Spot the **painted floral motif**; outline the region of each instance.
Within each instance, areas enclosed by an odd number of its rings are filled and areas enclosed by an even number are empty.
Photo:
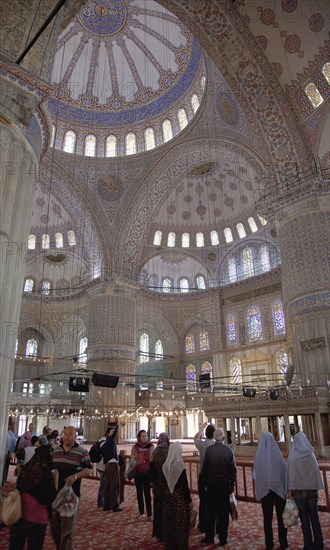
[[[324,19],[321,14],[317,13],[316,13],[312,15],[309,20],[309,26],[311,31],[314,32],[319,32],[323,29],[324,23]]]
[[[288,12],[286,13],[291,13],[296,10],[298,2],[298,0],[282,0],[282,7],[283,11]]]
[[[260,12],[260,18],[261,22],[265,25],[272,26],[277,29],[278,25],[276,19],[275,11],[269,8],[264,8],[264,9],[260,6],[258,6],[257,11]]]
[[[264,50],[266,49],[268,45],[268,41],[266,37],[267,36],[262,35],[258,35],[257,37],[256,35],[256,39],[261,48]]]
[[[277,62],[272,62],[271,65],[275,73],[278,78],[282,75],[283,71],[283,68],[281,64]]]

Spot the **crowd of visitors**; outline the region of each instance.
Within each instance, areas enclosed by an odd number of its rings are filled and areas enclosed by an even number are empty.
[[[100,479],[96,506],[106,511],[115,512],[123,511],[120,507],[120,457],[117,450],[118,424],[108,427],[104,436],[97,441],[98,459],[91,458],[88,451],[76,442],[76,429],[72,426],[65,427],[61,434],[45,426],[40,437],[34,433],[34,425],[30,424],[27,430],[17,441],[10,426],[8,431],[3,483],[7,478],[9,463],[14,454],[18,456],[17,479],[17,488],[21,495],[22,509],[22,518],[10,527],[10,550],[23,550],[26,540],[29,549],[42,550],[47,526],[49,522],[57,550],[72,550],[74,529],[79,508],[81,479],[91,475],[93,461],[96,465]],[[324,550],[324,542],[317,509],[318,491],[324,488],[313,448],[303,433],[299,432],[293,437],[292,448],[286,463],[272,434],[268,431],[260,437],[254,461],[253,472],[256,499],[261,502],[264,521],[264,531],[266,550],[274,548],[273,523],[273,510],[275,506],[279,544],[282,550],[288,548],[287,529],[283,522],[283,514],[287,500],[293,498],[298,508],[304,542],[304,550]],[[165,550],[187,550],[189,546],[190,523],[193,506],[180,442],[170,442],[169,435],[164,432],[159,435],[155,447],[149,440],[148,433],[141,429],[131,450],[131,458],[134,462],[134,480],[140,519],[152,520],[152,538],[165,544]],[[200,456],[198,483],[199,505],[199,531],[205,535],[200,544],[214,544],[215,533],[218,535],[220,548],[227,544],[229,534],[230,496],[234,491],[237,473],[234,455],[229,445],[225,444],[225,431],[205,422],[193,439]]]

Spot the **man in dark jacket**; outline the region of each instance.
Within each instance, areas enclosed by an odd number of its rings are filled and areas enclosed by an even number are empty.
[[[214,544],[215,523],[217,526],[220,547],[227,545],[230,504],[230,493],[234,491],[234,487],[236,479],[236,466],[234,456],[230,447],[224,445],[224,432],[221,428],[214,432],[215,443],[207,448],[205,452],[205,456],[203,461],[202,474],[207,491],[207,511],[206,536],[201,542],[207,544]]]

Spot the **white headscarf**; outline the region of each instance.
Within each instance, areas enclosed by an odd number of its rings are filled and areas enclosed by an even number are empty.
[[[175,442],[170,445],[168,453],[166,460],[163,465],[163,471],[170,493],[173,494],[176,484],[181,474],[185,468],[184,462],[182,458],[182,446],[180,442]]]
[[[278,446],[273,436],[270,432],[267,432],[262,434],[257,448],[253,470],[253,477],[255,481],[255,492],[257,501],[259,501],[271,491],[274,492],[284,499],[286,496],[286,464]]]
[[[298,432],[293,439],[292,449],[288,459],[288,488],[291,490],[320,490],[324,489],[318,464],[314,453],[313,448],[303,432]]]

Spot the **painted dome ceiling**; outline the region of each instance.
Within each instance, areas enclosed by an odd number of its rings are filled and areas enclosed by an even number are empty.
[[[49,101],[49,109],[54,117],[80,125],[103,126],[114,129],[125,126],[133,127],[164,114],[174,107],[185,107],[185,97],[190,104],[192,92],[198,91],[201,96],[201,78],[205,71],[201,51],[197,42],[176,17],[152,0],[90,0],[58,38],[51,80],[57,87],[55,97]]]

